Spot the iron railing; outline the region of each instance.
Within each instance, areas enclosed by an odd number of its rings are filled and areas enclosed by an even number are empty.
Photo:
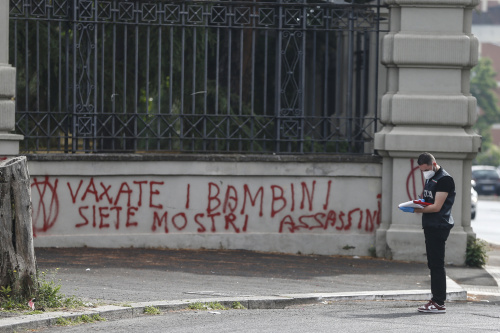
[[[16,133],[26,136],[20,148],[25,152],[212,152],[301,154],[306,153],[366,153],[365,144],[372,141],[377,124],[377,78],[380,1],[373,1],[368,4],[352,4],[336,0],[332,2],[291,0],[259,1],[63,0],[10,0],[10,58],[17,71],[16,112]]]

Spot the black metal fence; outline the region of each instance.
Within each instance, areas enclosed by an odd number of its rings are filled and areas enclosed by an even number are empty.
[[[343,1],[258,1],[64,0],[10,0],[10,61],[17,68],[16,132],[25,136],[21,146],[22,152],[186,152],[281,153],[292,154],[315,153],[365,153],[365,143],[371,141],[377,125],[377,77],[380,1],[350,4]]]

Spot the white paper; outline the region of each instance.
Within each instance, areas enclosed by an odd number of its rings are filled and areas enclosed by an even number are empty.
[[[418,204],[417,204],[412,201],[408,201],[399,204],[398,207],[404,207],[419,208],[423,208],[426,206]]]

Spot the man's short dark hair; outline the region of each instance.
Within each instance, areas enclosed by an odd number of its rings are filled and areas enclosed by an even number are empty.
[[[418,162],[417,160],[418,165],[422,165],[424,164],[428,165],[432,165],[435,160],[434,156],[432,154],[425,152],[418,157]]]

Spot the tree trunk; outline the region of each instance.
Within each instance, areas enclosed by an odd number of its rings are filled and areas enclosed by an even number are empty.
[[[22,156],[8,159],[0,163],[0,287],[11,287],[13,295],[18,295],[26,297],[34,293],[36,281],[36,264],[33,241],[31,192],[30,181],[26,157]]]

